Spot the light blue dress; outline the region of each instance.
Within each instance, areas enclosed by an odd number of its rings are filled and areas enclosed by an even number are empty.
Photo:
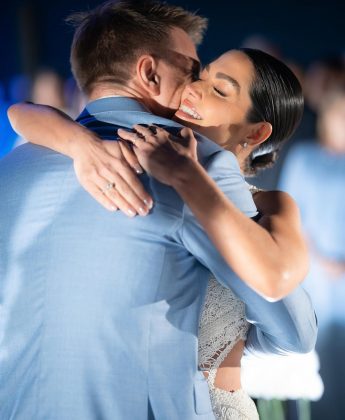
[[[332,153],[317,143],[307,142],[294,147],[289,154],[284,166],[280,183],[280,188],[290,193],[296,201],[300,209],[304,231],[315,252],[311,252],[311,269],[305,285],[312,297],[317,313],[320,326],[325,326],[329,323],[335,321],[345,325],[345,312],[344,308],[345,290],[345,274],[335,281],[330,280],[320,264],[313,254],[318,254],[330,260],[339,261],[345,261],[345,219],[344,215],[345,201],[345,156]]]
[[[316,328],[314,312],[307,294],[300,288],[283,301],[271,303],[259,296],[236,277],[219,255],[192,214],[174,190],[145,175],[140,178],[154,198],[155,206],[149,216],[130,219],[120,212],[107,212],[80,187],[70,159],[45,148],[28,144],[19,147],[0,162],[0,419],[5,420],[138,420],[151,418],[172,420],[213,419],[207,384],[198,367],[198,330],[199,318],[211,270],[221,284],[231,288],[238,297],[245,302],[247,320],[253,324],[248,337],[248,350],[260,352],[308,351],[315,344]],[[114,138],[116,126],[130,127],[135,123],[154,123],[178,128],[176,123],[152,115],[135,100],[123,98],[107,98],[91,102],[78,120],[105,138]],[[256,209],[234,156],[208,140],[199,138],[199,159],[227,196],[248,216],[255,216]]]
[[[313,420],[322,420],[327,418],[337,420],[344,419],[345,405],[345,388],[344,384],[345,370],[344,354],[345,346],[345,273],[333,278],[324,268],[319,259],[325,258],[332,261],[345,262],[345,156],[332,153],[317,143],[308,142],[295,146],[289,154],[283,169],[280,187],[290,193],[296,200],[301,210],[302,220],[305,233],[311,245],[311,257],[310,272],[305,282],[305,287],[313,301],[318,319],[319,329],[319,336],[316,348],[320,359],[320,372],[324,385],[324,394],[320,401],[313,404],[311,413]]]

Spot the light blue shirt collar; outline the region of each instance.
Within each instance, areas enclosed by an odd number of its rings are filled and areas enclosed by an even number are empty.
[[[133,98],[116,96],[110,97],[102,98],[89,102],[78,119],[82,124],[84,119],[91,116],[100,121],[128,128],[132,128],[133,124],[156,124],[164,127],[183,128],[183,125],[171,120],[153,114],[142,104],[137,100]],[[204,154],[209,155],[217,152],[224,151],[220,146],[201,135],[196,133],[198,142],[203,144],[202,148]]]

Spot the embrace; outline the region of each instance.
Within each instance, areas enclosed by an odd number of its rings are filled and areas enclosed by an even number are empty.
[[[72,16],[75,30],[71,51],[71,69],[88,103],[76,122],[53,108],[31,104],[12,105],[8,114],[14,129],[29,141],[0,161],[0,304],[0,419],[35,420],[122,420],[259,419],[254,403],[241,387],[240,365],[243,352],[284,354],[309,352],[315,345],[317,326],[311,300],[300,285],[309,267],[296,204],[286,193],[259,191],[245,182],[244,177],[272,163],[281,143],[292,135],[303,113],[303,97],[298,80],[282,62],[260,51],[248,49],[228,51],[202,69],[195,47],[201,42],[207,23],[205,19],[176,6],[150,1],[110,1],[90,11]]]

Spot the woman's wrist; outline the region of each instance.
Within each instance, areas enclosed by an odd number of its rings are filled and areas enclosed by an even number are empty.
[[[73,123],[73,130],[68,129],[68,135],[66,144],[66,148],[65,152],[68,156],[74,160],[79,157],[84,150],[89,147],[92,147],[95,143],[100,141],[98,137],[91,131],[81,126],[76,127]]]
[[[192,187],[193,189],[194,184],[200,177],[200,172],[202,169],[201,165],[195,160],[188,157],[184,157],[179,166],[175,168],[172,173],[171,180],[171,185],[177,192],[181,194]]]

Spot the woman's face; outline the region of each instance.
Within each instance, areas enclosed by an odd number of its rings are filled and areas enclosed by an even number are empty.
[[[246,136],[251,125],[245,118],[251,106],[251,101],[249,93],[254,74],[254,68],[248,57],[240,51],[233,50],[224,54],[207,66],[202,72],[199,80],[186,86],[182,95],[180,108],[175,115],[183,124],[189,126],[229,150],[235,151],[236,146],[245,141]]]

